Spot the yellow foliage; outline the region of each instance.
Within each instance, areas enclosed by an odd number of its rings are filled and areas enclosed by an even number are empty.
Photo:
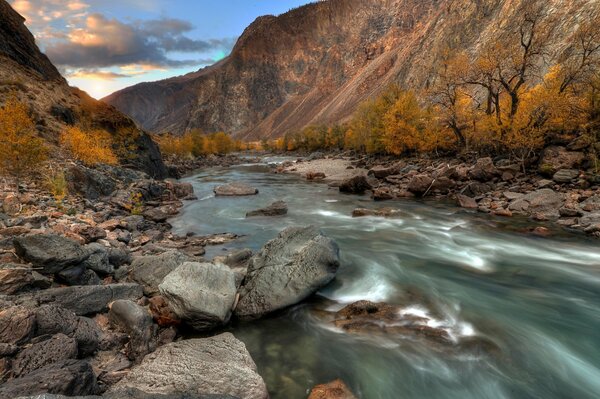
[[[50,192],[58,203],[61,203],[68,193],[68,185],[63,171],[54,172],[53,171],[46,176],[46,184]]]
[[[61,144],[71,153],[74,158],[89,166],[97,165],[101,163],[113,165],[118,163],[118,160],[112,149],[112,137],[108,132],[101,130],[84,130],[79,127],[70,127],[61,134],[60,139]]]
[[[397,100],[389,109],[383,117],[384,127],[384,132],[382,138],[382,142],[386,152],[396,155],[400,155],[406,152],[426,152],[435,149],[435,145],[432,141],[432,135],[427,125],[429,118],[427,111],[422,109],[414,93],[410,92],[404,92],[399,95]]]
[[[18,101],[15,96],[11,96],[6,103],[0,110],[0,172],[15,178],[18,186],[19,179],[33,172],[39,171],[44,162],[47,158],[47,149],[43,140],[36,136],[34,124],[29,115],[27,105]]]
[[[158,143],[163,155],[185,158],[197,157],[202,155],[217,154],[224,155],[236,151],[240,151],[246,147],[243,142],[234,140],[231,136],[223,132],[219,132],[207,135],[196,129],[188,132],[181,136],[175,136],[170,134],[154,137]]]

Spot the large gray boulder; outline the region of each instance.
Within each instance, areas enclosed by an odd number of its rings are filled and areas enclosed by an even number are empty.
[[[188,262],[180,266],[168,275],[159,286],[160,292],[172,310],[179,318],[198,330],[209,329],[223,325],[229,320],[236,295],[235,273],[228,267],[220,263],[196,263]]]
[[[143,286],[144,294],[148,296],[152,296],[158,294],[158,287],[166,276],[184,263],[190,260],[188,256],[178,251],[169,251],[159,255],[155,255],[143,256],[134,258],[131,264],[131,269],[130,278]]]
[[[339,250],[337,244],[331,239],[325,236],[314,226],[288,228],[281,232],[278,237],[268,242],[261,251],[250,259],[247,274],[239,291],[240,298],[234,313],[241,318],[259,318],[269,313],[295,304],[305,299],[333,280],[339,266]]]
[[[13,242],[17,255],[24,260],[31,263],[36,267],[42,268],[44,273],[52,274],[57,273],[70,266],[76,265],[82,262],[88,258],[90,254],[89,250],[72,240],[58,235],[50,234],[39,234],[30,236],[16,237]]]
[[[230,333],[226,333],[208,338],[187,340],[171,343],[161,347],[153,353],[146,356],[140,365],[133,368],[129,374],[111,388],[106,396],[111,397],[123,397],[121,393],[134,389],[150,394],[173,394],[185,392],[191,396],[202,394],[229,395],[242,399],[265,399],[269,396],[264,382],[257,372],[256,366],[243,344]]]
[[[246,184],[242,183],[234,182],[236,183],[232,183],[215,187],[213,190],[216,196],[243,196],[254,195],[258,194],[259,190]]]
[[[508,208],[511,211],[532,214],[537,214],[551,219],[555,219],[559,217],[559,209],[565,204],[565,195],[554,191],[554,190],[548,188],[539,190],[529,193],[522,197],[511,202]]]

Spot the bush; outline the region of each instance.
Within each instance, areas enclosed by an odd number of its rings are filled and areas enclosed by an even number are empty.
[[[87,131],[77,127],[70,127],[60,135],[60,141],[63,146],[69,150],[73,157],[88,166],[93,166],[101,163],[113,165],[118,163],[117,157],[112,149],[112,137],[108,132],[100,130],[91,130]]]
[[[51,171],[46,177],[46,182],[47,188],[52,195],[58,203],[61,203],[68,194],[68,184],[63,171],[62,170],[57,172]]]

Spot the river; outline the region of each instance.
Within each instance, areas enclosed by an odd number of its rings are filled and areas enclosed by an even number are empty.
[[[341,377],[360,399],[449,399],[518,398],[569,399],[600,398],[600,248],[596,240],[556,230],[548,239],[526,233],[532,223],[516,218],[504,219],[458,209],[453,204],[412,200],[375,203],[367,196],[344,195],[324,184],[307,182],[297,176],[273,174],[265,164],[210,169],[184,180],[193,184],[198,200],[187,203],[179,217],[171,221],[177,234],[192,231],[198,234],[231,232],[245,236],[224,246],[208,248],[207,259],[235,248],[258,249],[287,226],[313,224],[338,242],[341,253],[341,265],[336,280],[309,301],[262,320],[249,323],[235,323],[227,329],[246,344],[274,399],[306,398],[312,386]],[[439,347],[426,340],[385,334],[353,335],[337,329],[322,315],[355,301],[364,299],[402,305],[408,292],[423,298],[422,303],[412,304],[403,311],[424,317],[429,325],[446,330],[457,344],[456,348]],[[258,196],[216,199],[212,194],[214,185],[240,180],[260,189]],[[281,199],[287,201],[290,211],[286,217],[245,219],[245,213]],[[405,216],[395,219],[350,217],[356,207],[374,208],[390,206],[404,210]],[[488,343],[489,350],[463,350],[459,343],[476,339]]]

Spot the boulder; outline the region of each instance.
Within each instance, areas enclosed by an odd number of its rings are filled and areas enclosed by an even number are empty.
[[[559,209],[565,204],[565,194],[555,192],[551,189],[546,188],[529,193],[520,198],[515,200],[510,203],[508,208],[510,211],[533,214],[539,214],[551,219],[555,219],[559,217]]]
[[[32,310],[22,306],[11,306],[0,311],[0,342],[10,344],[14,344],[19,345],[27,342],[34,336],[36,323],[35,316]]]
[[[339,186],[339,191],[343,193],[354,194],[362,194],[366,191],[372,189],[371,185],[370,185],[365,176],[359,175],[343,181]]]
[[[279,216],[288,214],[288,209],[287,204],[283,201],[276,201],[267,207],[246,213],[246,217],[263,216]]]
[[[440,176],[434,180],[431,189],[435,191],[437,191],[443,194],[446,194],[456,186],[456,182],[453,180],[445,176]]]
[[[79,285],[100,285],[100,279],[94,271],[86,269],[86,267],[82,264],[76,266],[70,267],[61,271],[57,273],[57,277],[65,284],[74,286]]]
[[[115,180],[102,171],[85,167],[81,165],[73,165],[65,171],[65,177],[67,181],[67,186],[70,193],[77,194],[91,200],[96,200],[102,197],[109,196],[117,187]]]
[[[350,390],[342,380],[338,379],[328,383],[315,386],[311,391],[309,395],[308,399],[357,399]]]
[[[57,362],[36,370],[20,378],[13,379],[0,386],[0,398],[14,398],[32,395],[49,394],[58,394],[72,396],[93,394],[97,392],[98,388],[95,375],[89,363],[85,361],[69,359],[64,361]]]
[[[50,234],[40,234],[14,238],[13,242],[17,255],[22,259],[33,264],[36,267],[43,268],[44,273],[52,274],[57,273],[71,266],[79,264],[89,257],[90,252],[73,240],[58,235]]]
[[[23,350],[16,356],[12,364],[13,376],[18,377],[23,376],[33,371],[54,363],[76,358],[78,353],[78,349],[76,340],[63,334],[57,334],[46,340],[38,342]]]
[[[416,195],[421,196],[425,195],[432,187],[434,180],[431,176],[424,174],[420,174],[412,177],[412,178],[407,187],[408,191]]]
[[[109,252],[107,248],[97,243],[93,243],[88,245],[87,245],[86,249],[90,252],[90,256],[81,264],[87,269],[93,271],[98,274],[104,276],[109,275],[114,273],[114,267],[110,264]]]
[[[582,165],[585,160],[585,155],[583,152],[573,151],[568,151],[565,147],[557,146],[548,146],[543,152],[540,159],[538,170],[542,175],[549,177],[553,176],[558,171],[561,169],[577,169]]]
[[[150,296],[158,294],[158,287],[166,276],[178,267],[189,260],[188,256],[178,251],[169,251],[159,255],[153,255],[138,257],[134,258],[131,264],[130,278],[143,286],[144,294]]]
[[[481,158],[477,160],[475,165],[469,170],[467,174],[470,179],[476,180],[482,182],[487,182],[500,175],[499,170],[495,166],[492,159],[489,157]]]
[[[571,169],[559,169],[553,176],[553,181],[557,183],[566,184],[571,182],[579,177],[579,170]]]
[[[235,277],[233,271],[225,265],[218,263],[196,263],[188,262],[180,266],[168,275],[159,286],[160,292],[174,313],[183,321],[198,330],[210,329],[224,325],[229,320],[236,295]]]
[[[257,372],[256,366],[243,344],[229,332],[208,338],[184,340],[165,345],[145,357],[141,364],[133,368],[131,372],[109,390],[106,396],[125,397],[123,393],[131,389],[136,389],[147,394],[165,394],[170,395],[184,392],[189,395],[207,394],[228,395],[242,399],[267,399],[269,396],[264,382]]]
[[[144,217],[154,222],[158,223],[162,223],[166,221],[169,217],[169,214],[165,212],[163,208],[159,207],[155,208],[150,208],[148,209],[143,213]]]
[[[600,211],[600,194],[597,194],[590,197],[583,201],[580,205],[583,210],[587,212],[589,212]]]
[[[478,205],[476,200],[468,196],[461,194],[457,194],[456,197],[457,203],[461,208],[472,209],[477,209]]]
[[[234,313],[239,317],[244,318],[259,318],[269,313],[295,304],[305,299],[333,280],[339,266],[339,250],[337,244],[331,239],[321,234],[317,228],[311,226],[307,227],[290,227],[281,232],[277,237],[266,244],[261,251],[250,259],[246,276],[239,292],[240,298]]]
[[[157,329],[152,317],[148,310],[129,300],[118,300],[110,304],[109,321],[115,328],[128,334],[130,339],[127,355],[131,360],[140,360],[146,355],[156,349],[156,339]]]
[[[237,183],[232,183],[215,187],[214,192],[216,196],[242,196],[255,195],[259,193],[258,189],[245,184],[236,182]]]
[[[4,264],[0,266],[0,294],[5,295],[13,295],[30,290],[48,288],[52,284],[51,280],[38,273],[29,267],[24,265],[16,264]]]

